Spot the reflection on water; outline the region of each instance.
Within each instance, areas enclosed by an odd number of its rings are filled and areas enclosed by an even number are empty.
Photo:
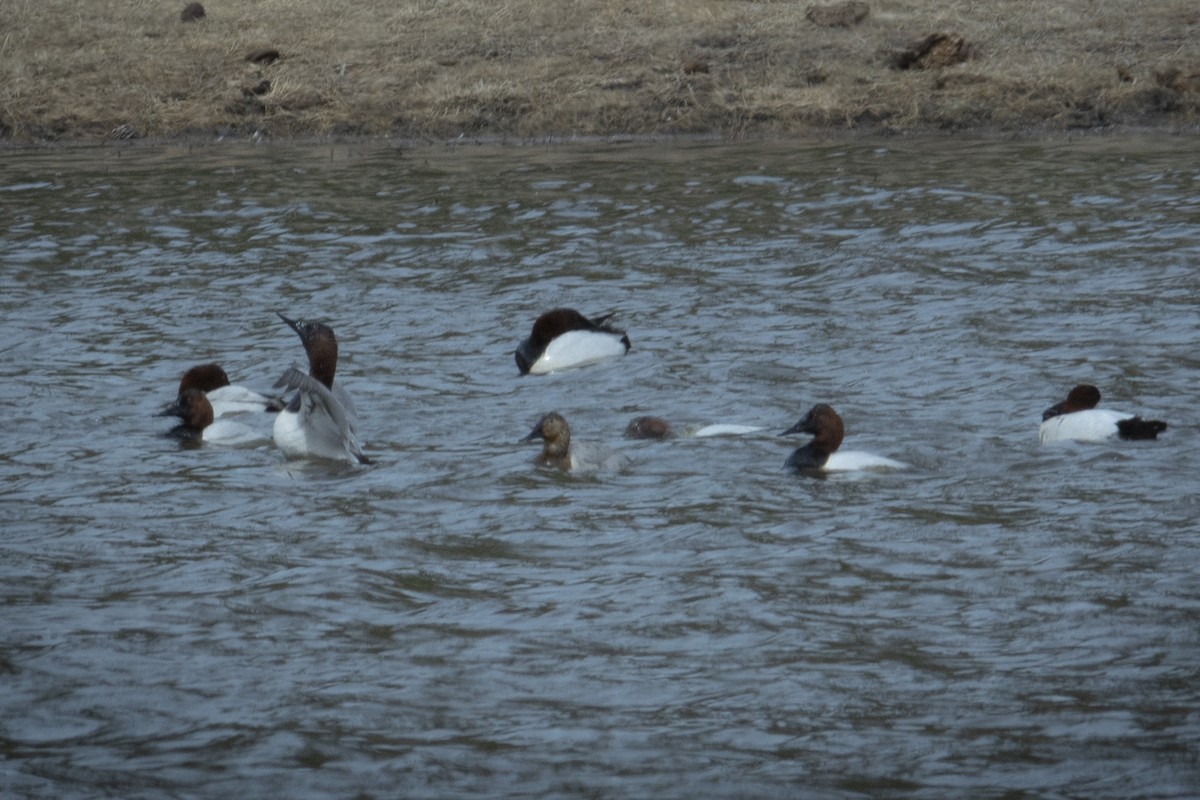
[[[1191,141],[1118,140],[954,145],[896,140],[873,145],[597,145],[543,149],[331,147],[10,151],[0,165],[3,384],[0,669],[0,785],[10,797],[345,796],[889,796],[1190,797],[1197,782],[1200,693],[1196,390],[1200,184]],[[179,449],[155,417],[185,366],[217,359],[237,382],[266,389],[303,352],[274,310],[326,320],[342,343],[338,375],[356,398],[370,469],[284,461],[273,447]],[[511,353],[539,311],[559,304],[618,315],[634,346],[622,361],[542,378],[518,377]],[[1040,411],[1082,380],[1099,384],[1109,404],[1172,422],[1158,443],[1038,447]],[[808,480],[781,469],[796,440],[777,436],[815,402],[830,402],[846,420],[847,444],[916,465],[901,473]],[[518,441],[551,408],[570,418],[576,437],[623,452],[628,468],[576,478],[532,468],[536,447]],[[686,426],[725,421],[764,427],[749,436],[645,442],[622,438],[629,419],[649,412]]]

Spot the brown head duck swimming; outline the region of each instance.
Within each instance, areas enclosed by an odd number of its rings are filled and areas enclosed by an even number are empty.
[[[839,450],[844,437],[844,425],[841,417],[830,405],[822,403],[813,406],[803,418],[781,435],[789,435],[795,433],[813,434],[813,439],[793,452],[786,462],[786,466],[797,471],[813,472],[824,471],[846,471],[870,469],[894,469],[906,467],[902,462],[865,452]]]
[[[236,445],[265,440],[265,434],[259,432],[249,426],[230,418],[215,419],[213,407],[203,391],[190,387],[179,394],[176,401],[161,412],[158,416],[176,416],[182,421],[166,434],[187,442],[203,442],[222,445]]]
[[[1088,384],[1080,384],[1071,389],[1065,400],[1046,409],[1039,430],[1039,442],[1046,443],[1070,440],[1095,442],[1115,437],[1133,440],[1153,440],[1168,427],[1166,422],[1155,420],[1147,420],[1132,414],[1097,407],[1102,395],[1096,386]]]
[[[186,371],[181,378],[177,392],[177,399],[190,389],[196,389],[204,393],[213,409],[214,417],[218,418],[226,415],[270,411],[279,411],[283,406],[282,400],[260,393],[239,385],[232,385],[225,370],[217,363],[194,365]],[[167,406],[172,407],[175,403]]]

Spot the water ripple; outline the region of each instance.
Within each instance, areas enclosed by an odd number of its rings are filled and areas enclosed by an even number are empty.
[[[0,242],[5,408],[0,488],[7,512],[2,544],[0,784],[11,797],[287,795],[776,797],[983,796],[1191,797],[1196,783],[1197,693],[1197,429],[1192,420],[1200,178],[1187,142],[1136,140],[981,144],[587,146],[556,149],[432,149],[411,155],[356,147],[27,151],[0,163],[0,189],[12,202]],[[284,462],[273,447],[180,449],[155,416],[186,365],[219,359],[238,382],[265,388],[303,352],[274,310],[328,320],[342,343],[338,377],[357,398],[371,468]],[[519,378],[511,354],[538,312],[556,304],[618,314],[634,345],[622,362],[541,378]],[[1083,380],[1100,384],[1108,402],[1170,420],[1161,442],[1039,448],[1040,411]],[[781,465],[797,441],[776,436],[816,401],[832,402],[847,421],[847,444],[910,462],[905,472],[814,480],[785,474]],[[566,414],[579,440],[622,452],[629,468],[578,478],[536,470],[522,436],[549,409]],[[633,443],[621,434],[631,417],[659,413],[683,425],[734,421],[764,428],[749,436]]]

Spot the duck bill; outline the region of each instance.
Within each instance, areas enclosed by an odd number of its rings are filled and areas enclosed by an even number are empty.
[[[163,417],[173,416],[183,418],[183,409],[177,400],[168,404],[154,416]]]
[[[521,374],[527,374],[532,366],[536,361],[536,355],[533,343],[527,338],[521,342],[514,354],[517,365]]]
[[[1057,416],[1064,414],[1065,400],[1048,408],[1043,413],[1043,422]]]
[[[303,336],[299,322],[287,317],[281,312],[276,311],[277,315],[298,335]]]
[[[811,433],[811,432],[806,425],[806,420],[801,420],[780,434],[778,435],[788,435],[800,433]]]

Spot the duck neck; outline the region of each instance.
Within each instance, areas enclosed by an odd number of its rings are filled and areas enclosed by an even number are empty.
[[[539,463],[563,469],[569,469],[571,464],[570,447],[570,437],[560,437],[552,439],[545,439],[543,449],[539,457]]]

